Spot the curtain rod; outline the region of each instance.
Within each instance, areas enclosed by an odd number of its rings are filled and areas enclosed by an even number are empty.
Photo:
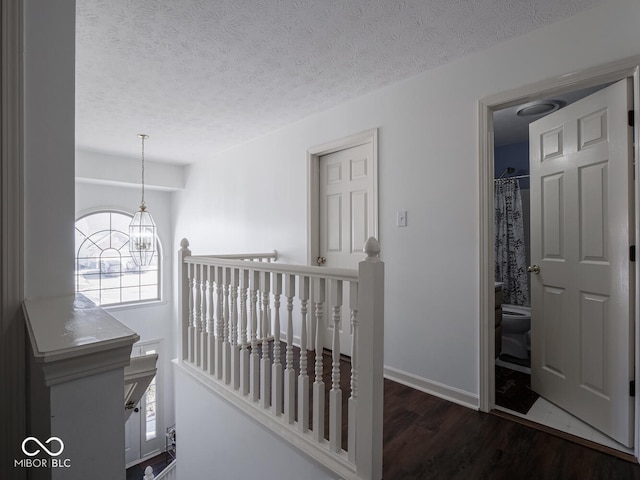
[[[514,179],[528,178],[531,176],[529,175],[517,175],[519,176],[505,177],[499,178],[495,178],[494,181]]]

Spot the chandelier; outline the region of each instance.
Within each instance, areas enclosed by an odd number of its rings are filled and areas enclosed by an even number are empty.
[[[145,134],[138,134],[142,144],[141,155],[142,175],[141,179],[142,193],[141,203],[139,209],[135,214],[129,226],[129,250],[134,263],[138,266],[146,266],[150,264],[153,258],[156,248],[156,233],[157,227],[151,215],[146,209],[144,197],[144,148],[145,140],[150,137]]]

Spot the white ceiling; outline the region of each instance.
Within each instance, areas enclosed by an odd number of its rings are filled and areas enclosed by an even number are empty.
[[[151,160],[186,164],[210,158],[215,153],[351,99],[574,14],[607,0],[208,0],[77,0],[76,67],[76,147],[139,158],[139,133],[147,133],[146,156]]]

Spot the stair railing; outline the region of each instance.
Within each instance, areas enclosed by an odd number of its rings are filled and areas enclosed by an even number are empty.
[[[277,258],[277,253],[240,255],[192,256],[186,239],[182,240],[179,254],[181,267],[180,288],[181,335],[179,361],[182,366],[221,396],[344,478],[379,480],[382,476],[383,330],[384,318],[384,264],[379,258],[379,243],[371,237],[363,248],[366,257],[355,270],[270,263]],[[341,388],[341,366],[346,360],[350,361],[348,389]],[[341,348],[341,333],[351,331],[349,348]],[[343,325],[343,309],[347,309],[349,325]],[[330,346],[324,343],[327,330],[331,338]],[[349,350],[350,360],[341,355],[341,350]],[[328,416],[325,412],[325,399],[328,399]],[[294,362],[294,351],[298,351],[298,360]],[[325,362],[328,373],[325,385]]]

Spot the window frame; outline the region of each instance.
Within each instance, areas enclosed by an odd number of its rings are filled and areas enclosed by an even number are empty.
[[[157,275],[156,287],[157,289],[157,297],[150,299],[128,301],[106,304],[102,305],[96,304],[104,309],[112,309],[135,308],[143,307],[164,302],[164,298],[163,294],[164,290],[163,269],[163,253],[162,244],[158,235],[156,235]],[[125,216],[132,220],[133,214],[123,209],[110,207],[103,208],[93,209],[87,210],[77,214],[74,223],[74,238],[77,231],[85,235],[85,232],[78,231],[76,226],[77,222],[87,217],[98,214],[115,214]],[[77,271],[79,247],[74,241],[74,292],[82,294],[84,292],[78,291],[78,275]],[[123,232],[109,228],[109,231],[117,231],[124,234],[129,238],[128,231]],[[85,237],[88,238],[96,231]],[[122,285],[117,289],[121,291]],[[102,294],[102,286],[99,290]]]

